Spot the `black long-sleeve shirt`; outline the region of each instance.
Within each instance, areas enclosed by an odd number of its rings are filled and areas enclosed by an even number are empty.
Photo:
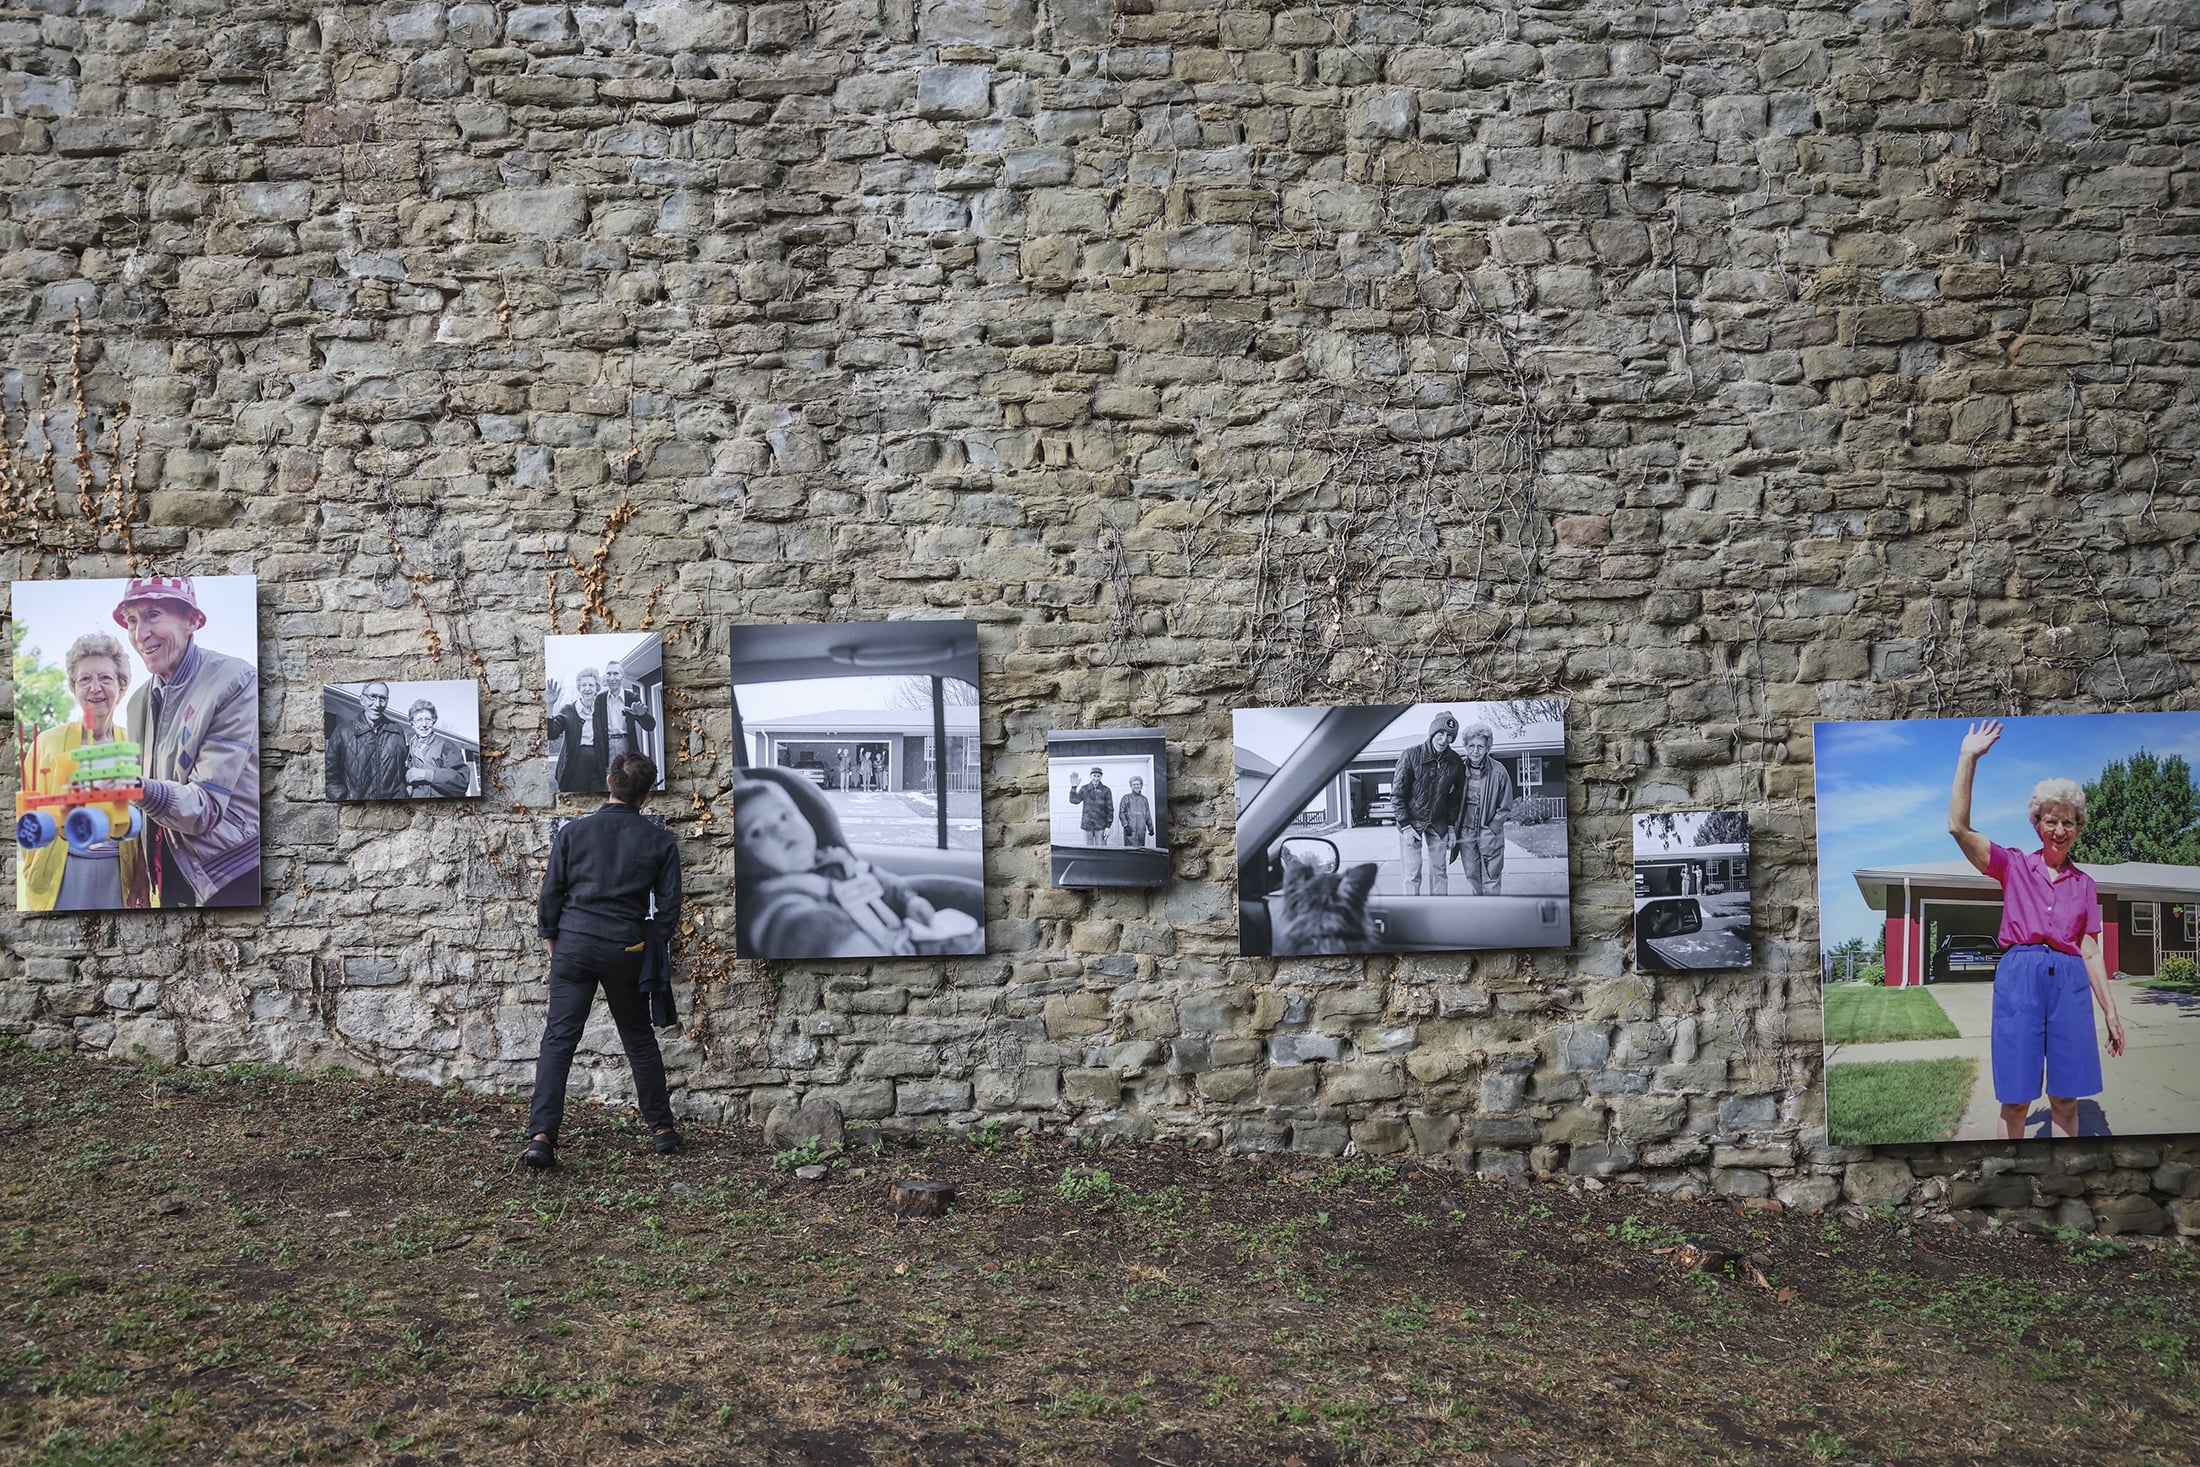
[[[549,941],[564,933],[586,933],[630,946],[645,939],[653,899],[656,925],[665,936],[676,929],[681,901],[680,857],[673,835],[629,805],[608,801],[594,814],[564,826],[554,843],[538,904],[538,933]]]

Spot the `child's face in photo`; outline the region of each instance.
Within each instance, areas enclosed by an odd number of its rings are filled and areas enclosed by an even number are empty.
[[[773,787],[748,797],[742,804],[736,819],[737,857],[778,875],[810,870],[815,864],[817,853],[815,833],[792,800],[783,790]]]

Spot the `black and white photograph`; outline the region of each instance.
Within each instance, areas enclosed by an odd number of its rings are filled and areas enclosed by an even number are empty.
[[[1169,876],[1165,741],[1160,729],[1054,731],[1048,735],[1048,800],[1052,884],[1060,888],[1161,885]]]
[[[325,798],[345,802],[414,799],[451,799],[478,796],[481,792],[478,683],[472,680],[398,681],[323,684]]]
[[[1563,700],[1525,700],[1242,710],[1233,714],[1241,954],[1248,956],[1547,948],[1571,943]]]
[[[977,628],[966,620],[735,627],[730,631],[733,735],[743,761],[732,790],[736,843],[737,952],[743,958],[886,957],[984,952]]]
[[[606,772],[612,759],[629,752],[646,755],[659,767],[658,790],[665,789],[664,701],[662,639],[656,632],[550,635],[544,641],[546,736],[555,791],[568,794],[599,794],[607,791]]]
[[[1639,813],[1633,817],[1633,869],[1636,966],[1639,971],[1666,972],[1747,968],[1752,961],[1748,820],[1745,811],[1728,810]]]

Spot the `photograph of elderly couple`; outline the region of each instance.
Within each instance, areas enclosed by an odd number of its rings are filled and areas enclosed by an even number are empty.
[[[326,798],[335,801],[461,798],[480,795],[479,699],[477,682],[452,680],[325,684],[323,690]]]
[[[544,643],[546,735],[554,789],[561,794],[601,794],[607,791],[606,773],[612,759],[631,751],[649,757],[660,771],[656,789],[665,788],[663,659],[661,636],[653,632],[546,636]]]
[[[730,792],[736,833],[736,951],[743,958],[861,958],[984,952],[977,630],[968,620],[736,627],[731,633],[733,739],[743,761]]]
[[[1052,885],[1062,888],[1164,884],[1170,875],[1166,825],[1166,747],[1160,729],[1058,731],[1048,734],[1048,794]]]
[[[2200,796],[2192,772],[2200,753],[2200,713],[2132,713],[1815,724],[1815,748],[1828,1126],[1835,1144],[2159,1135],[2200,1131]]]
[[[1239,710],[1234,717],[1241,954],[1302,955],[1560,947],[1571,943],[1563,702],[1557,698],[1358,707]]]
[[[258,905],[260,901],[260,761],[256,580],[249,576],[158,576],[12,583],[13,672],[19,778],[16,811],[18,909],[27,913]]]

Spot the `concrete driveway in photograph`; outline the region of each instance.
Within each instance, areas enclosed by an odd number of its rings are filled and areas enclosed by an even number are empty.
[[[2126,1052],[2118,1058],[2106,1054],[2106,1026],[2095,1008],[2096,1038],[2102,1049],[2104,1090],[2101,1095],[2080,1100],[2080,1134],[2094,1136],[2156,1135],[2200,1131],[2200,996],[2115,982],[2109,985],[2126,1031]],[[1978,1080],[1952,1140],[1989,1140],[2002,1138],[1999,1105],[1993,1093],[1990,1040],[1993,984],[1982,982],[1940,982],[1929,989],[1960,1034],[1958,1039],[1833,1046],[1826,1057],[1828,1065],[1880,1060],[1921,1060],[1960,1056],[1978,1059]],[[2049,1111],[2044,1096],[2033,1108],[2026,1125],[2026,1135],[2041,1138],[2050,1134]]]

